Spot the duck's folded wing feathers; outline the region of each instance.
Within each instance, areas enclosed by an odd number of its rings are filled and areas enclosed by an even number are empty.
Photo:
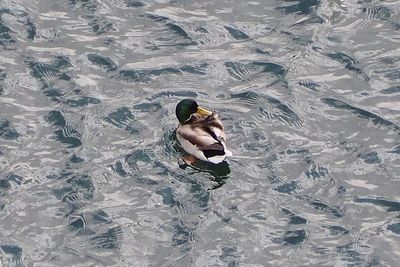
[[[185,139],[194,145],[195,145],[200,148],[201,147],[206,147],[213,144],[217,142],[211,135],[200,128],[193,128],[189,125],[185,125],[178,128],[177,133]]]
[[[220,156],[225,155],[225,151],[224,146],[220,143],[216,143],[211,145],[203,147],[199,147],[200,151],[201,149],[206,158],[208,158],[216,156]]]

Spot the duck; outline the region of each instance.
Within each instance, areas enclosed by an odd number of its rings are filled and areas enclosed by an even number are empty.
[[[176,133],[177,140],[185,151],[189,154],[200,160],[213,163],[214,164],[218,164],[226,160],[227,156],[232,156],[232,152],[228,150],[226,146],[226,137],[224,131],[224,126],[215,111],[210,111],[205,108],[199,106],[195,100],[191,99],[183,99],[177,104],[175,112],[179,123]]]

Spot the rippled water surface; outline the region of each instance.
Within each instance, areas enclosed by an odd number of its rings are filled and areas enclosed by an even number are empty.
[[[400,1],[357,0],[197,1],[165,0],[149,1],[119,0],[1,0],[0,5],[0,266],[382,266],[398,266],[400,251]],[[177,123],[174,112],[175,106],[182,98],[194,98],[202,105],[219,113],[225,126],[229,146],[234,155],[225,163],[216,166],[200,163],[188,167],[181,159],[182,151],[174,136]]]

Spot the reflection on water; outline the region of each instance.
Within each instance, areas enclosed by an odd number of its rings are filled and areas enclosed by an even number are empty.
[[[397,266],[400,229],[400,201],[398,197],[400,158],[399,86],[400,74],[399,40],[400,20],[400,1],[329,1],[325,0],[231,1],[221,2],[104,0],[10,1],[0,1],[0,219],[0,266],[7,266],[283,266],[323,265],[354,266]],[[178,123],[174,113],[175,106],[182,98],[193,98],[209,109],[217,111],[225,126],[228,146],[235,155],[219,165],[199,161],[188,166],[181,158],[185,155],[176,140],[175,131]]]

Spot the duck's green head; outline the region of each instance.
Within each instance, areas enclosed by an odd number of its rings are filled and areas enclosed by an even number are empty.
[[[176,115],[180,123],[184,123],[188,121],[190,118],[192,114],[196,113],[200,114],[204,116],[208,116],[212,114],[212,112],[199,106],[196,101],[195,101],[191,99],[184,99],[177,104],[176,109]]]

